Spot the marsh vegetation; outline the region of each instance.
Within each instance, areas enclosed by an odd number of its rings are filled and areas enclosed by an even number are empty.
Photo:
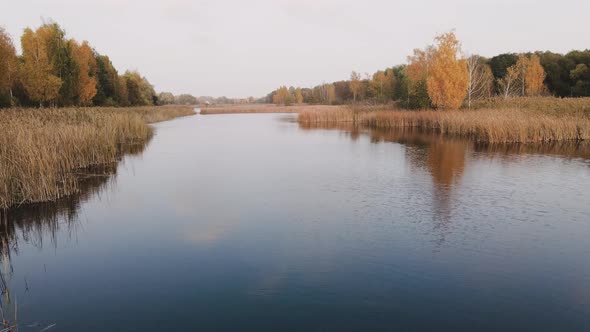
[[[321,123],[325,124],[336,123],[349,123],[360,126],[385,129],[392,128],[415,128],[447,135],[467,137],[479,142],[497,143],[501,142],[524,143],[530,142],[581,141],[590,139],[590,98],[565,99],[537,97],[539,98],[515,98],[505,101],[489,100],[478,105],[478,107],[493,107],[474,110],[436,111],[432,110],[415,111],[368,107],[360,107],[344,108],[326,111],[308,110],[300,112],[298,120],[302,124]]]
[[[133,108],[74,108],[52,109],[14,109],[0,110],[0,208],[5,209],[14,205],[47,201],[52,201],[79,191],[79,179],[84,176],[104,174],[104,167],[116,162],[120,159],[124,152],[135,146],[143,146],[151,139],[154,129],[147,124],[195,113],[190,107],[137,107]]]

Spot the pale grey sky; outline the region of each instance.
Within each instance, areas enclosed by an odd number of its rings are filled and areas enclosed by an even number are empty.
[[[65,29],[69,37],[88,41],[99,53],[108,55],[118,70],[137,69],[160,91],[234,97],[262,96],[280,85],[307,86],[348,78],[351,70],[371,73],[379,69],[403,63],[414,48],[421,48],[431,43],[436,34],[455,29],[465,52],[490,56],[505,52],[548,50],[559,52],[590,48],[589,18],[590,0],[530,0],[363,0],[252,0],[248,1],[230,0],[160,0],[3,0],[0,23],[11,35],[18,46],[23,28],[40,26],[42,18],[54,20]]]

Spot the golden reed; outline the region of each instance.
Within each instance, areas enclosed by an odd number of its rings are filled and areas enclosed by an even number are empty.
[[[52,109],[12,109],[0,110],[0,209],[22,204],[48,201],[52,201],[79,191],[78,174],[91,167],[112,164],[120,159],[126,146],[146,144],[153,135],[153,129],[147,123],[162,121],[180,116],[195,114],[191,107],[136,107],[134,108],[74,108]]]
[[[391,110],[387,111],[379,110],[374,111],[368,108],[357,109],[353,108],[324,111],[305,110],[299,113],[298,121],[303,124],[318,123],[330,123],[347,122],[371,128],[400,128],[407,127],[418,128],[425,131],[433,131],[446,135],[467,137],[479,142],[497,143],[514,142],[520,143],[531,142],[549,142],[570,140],[579,141],[590,139],[590,98],[563,99],[553,98],[523,98],[514,98],[511,103],[526,102],[526,107],[518,107],[508,104],[500,104],[499,108],[485,108],[474,110],[440,111],[427,110],[421,111]],[[565,103],[556,110],[552,106],[561,101]]]

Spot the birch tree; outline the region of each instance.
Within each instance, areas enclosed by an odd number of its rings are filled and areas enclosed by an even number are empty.
[[[484,63],[483,62],[481,57],[477,55],[471,55],[467,60],[467,69],[469,78],[467,92],[467,98],[468,108],[471,108],[472,101],[488,97],[492,95],[493,75],[490,66]]]
[[[515,88],[517,81],[519,78],[519,72],[516,65],[515,65],[508,68],[504,77],[498,80],[498,85],[502,96],[506,99],[512,95],[516,89]]]
[[[466,96],[469,81],[466,60],[460,57],[461,50],[460,43],[453,32],[449,32],[440,35],[435,38],[437,45],[428,74],[427,83],[427,88],[428,94],[432,102],[436,107],[444,110],[457,109],[461,106]]]

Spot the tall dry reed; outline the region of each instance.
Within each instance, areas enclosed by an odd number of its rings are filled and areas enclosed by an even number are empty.
[[[518,97],[508,98],[497,97],[473,102],[472,109],[515,109],[526,110],[539,113],[556,115],[571,114],[585,115],[590,116],[590,97],[582,98],[569,98],[547,97]]]
[[[169,119],[194,113],[191,108],[138,107],[125,109],[109,108],[24,109],[0,110],[0,209],[5,209],[15,205],[55,200],[78,191],[79,174],[90,167],[110,164],[119,160],[126,146],[146,144],[153,134],[153,129],[147,123]]]
[[[401,110],[387,111],[361,111],[350,109],[323,112],[313,111],[304,111],[299,114],[299,122],[304,124],[315,123],[328,123],[348,122],[371,128],[400,128],[407,127],[418,128],[425,131],[434,131],[446,135],[468,137],[476,141],[493,143],[506,142],[548,142],[570,140],[582,141],[590,139],[590,117],[578,112],[565,112],[561,114],[534,111],[522,109],[489,109],[454,111],[405,111]]]

